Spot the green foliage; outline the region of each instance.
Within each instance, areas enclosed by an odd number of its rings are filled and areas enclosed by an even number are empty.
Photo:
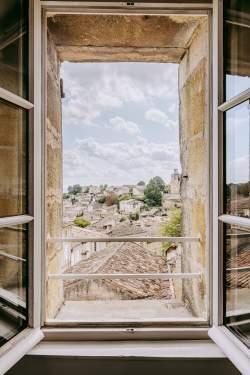
[[[118,199],[120,200],[118,201],[123,201],[131,199],[131,195],[129,194],[125,194],[121,195]]]
[[[147,186],[150,184],[155,185],[159,188],[159,190],[163,192],[165,188],[165,184],[164,180],[160,177],[158,176],[156,176],[152,178],[149,182]]]
[[[82,190],[82,189],[80,185],[78,184],[74,184],[76,185],[70,186],[68,187],[68,191],[70,194],[74,194],[75,195],[83,191]]]
[[[137,212],[135,213],[133,213],[129,214],[129,219],[133,221],[135,221],[139,220],[139,213]]]
[[[70,198],[70,194],[66,193],[63,193],[63,199],[69,199]]]
[[[118,196],[114,193],[109,193],[111,194],[107,195],[106,200],[107,201],[105,201],[108,206],[112,206],[113,205],[118,204]]]
[[[145,182],[144,181],[140,181],[136,184],[139,186],[145,186]]]
[[[89,193],[89,187],[85,187],[85,190],[84,188],[83,193]]]
[[[119,222],[123,222],[127,220],[127,217],[126,216],[122,216],[119,221]]]
[[[171,189],[170,184],[166,184],[164,190],[165,193],[170,193]]]
[[[171,237],[180,237],[181,235],[181,220],[182,214],[180,209],[175,209],[170,212],[170,217],[168,221],[164,224],[161,230],[161,234],[164,236]],[[171,245],[171,242],[169,241],[165,241],[167,242],[163,243],[163,248],[166,249]]]
[[[144,202],[149,206],[161,206],[162,204],[162,193],[157,185],[149,182],[145,189],[144,194]]]
[[[101,196],[98,200],[98,203],[103,204],[105,203],[106,199],[106,197],[105,196]]]
[[[89,221],[84,219],[76,218],[74,220],[74,224],[80,227],[84,228],[90,225],[92,223]]]
[[[162,192],[163,192],[165,188],[165,184],[162,178],[158,176],[153,177],[155,178],[150,179],[144,191],[144,202],[149,206],[162,206]]]

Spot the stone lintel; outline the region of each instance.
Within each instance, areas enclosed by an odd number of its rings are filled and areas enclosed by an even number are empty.
[[[153,48],[115,47],[111,47],[71,46],[57,46],[58,57],[61,61],[82,62],[151,62],[174,63],[179,63],[185,53],[186,49],[182,48]]]

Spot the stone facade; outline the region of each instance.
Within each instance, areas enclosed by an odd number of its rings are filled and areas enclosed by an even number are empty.
[[[47,167],[46,184],[46,194],[45,198],[46,206],[46,232],[48,238],[62,237],[63,218],[62,203],[62,193],[63,189],[62,184],[62,130],[61,107],[60,80],[60,62],[57,56],[57,52],[53,41],[48,33],[48,47],[47,52],[48,56],[47,63],[47,94],[46,139],[46,163]],[[46,308],[47,318],[54,318],[60,308],[63,301],[63,285],[61,280],[53,280],[47,279],[47,285]],[[47,273],[56,273],[61,272],[61,264],[63,256],[62,244],[48,243],[47,244]]]
[[[201,238],[200,244],[192,242],[184,245],[182,257],[182,272],[201,272],[202,276],[200,280],[195,279],[183,280],[183,300],[196,316],[206,317],[206,312],[208,308],[208,292],[207,288],[208,284],[207,275],[209,243],[208,241],[209,221],[209,135],[208,100],[209,100],[207,87],[209,86],[208,75],[208,25],[205,21],[198,29],[193,38],[190,46],[180,64],[179,75],[180,109],[180,148],[181,162],[183,177],[181,183],[181,190],[183,218],[182,217],[183,236],[196,236]]]

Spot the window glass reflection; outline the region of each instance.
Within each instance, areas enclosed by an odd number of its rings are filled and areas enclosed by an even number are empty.
[[[225,262],[226,290],[225,323],[240,336],[246,344],[250,347],[250,229],[243,228],[239,226],[231,225],[225,225]]]
[[[225,125],[226,147],[226,213],[237,216],[250,217],[250,119],[249,112],[250,110],[249,101],[247,101],[226,112]]]
[[[27,196],[27,118],[25,111],[14,106],[7,104],[6,102],[0,101],[0,217],[22,214],[27,213],[27,204],[26,200]]]
[[[28,94],[28,86],[27,82],[28,78],[28,42],[27,38],[28,36],[27,32],[28,24],[28,0],[1,0],[0,3],[0,87],[8,90],[20,96],[27,98]]]
[[[10,226],[0,229],[0,345],[3,344],[21,330],[26,325],[27,283],[27,245],[28,247],[27,238],[27,225],[19,225],[15,226]]]
[[[227,100],[247,89],[250,88],[250,50],[249,46],[250,36],[250,2],[245,0],[224,0],[225,7],[224,10],[225,15],[224,32],[224,50],[225,74],[226,100]]]

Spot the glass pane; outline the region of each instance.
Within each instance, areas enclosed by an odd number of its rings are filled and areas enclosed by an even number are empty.
[[[27,225],[18,225],[16,226],[10,226],[0,229],[0,344],[3,344],[25,326],[26,322],[27,284],[27,250],[28,242]]]
[[[27,213],[27,204],[26,200],[27,196],[27,163],[28,159],[27,150],[27,115],[24,110],[8,104],[6,102],[0,101],[0,217]]]
[[[250,87],[250,51],[249,47],[250,33],[250,2],[245,0],[227,0],[223,3],[225,4],[224,43],[225,70],[226,100],[227,100],[247,89]]]
[[[0,87],[8,90],[20,96],[27,98],[28,94],[28,87],[27,83],[28,73],[28,39],[27,35],[28,21],[28,0],[1,0],[0,5]]]
[[[250,347],[250,229],[246,229],[235,225],[225,225],[225,266],[226,286],[225,323],[233,330],[240,335],[244,342]]]
[[[250,217],[250,126],[249,105],[249,101],[247,101],[226,112],[225,132],[226,142],[226,158],[225,162],[226,172],[226,213],[237,216]]]

